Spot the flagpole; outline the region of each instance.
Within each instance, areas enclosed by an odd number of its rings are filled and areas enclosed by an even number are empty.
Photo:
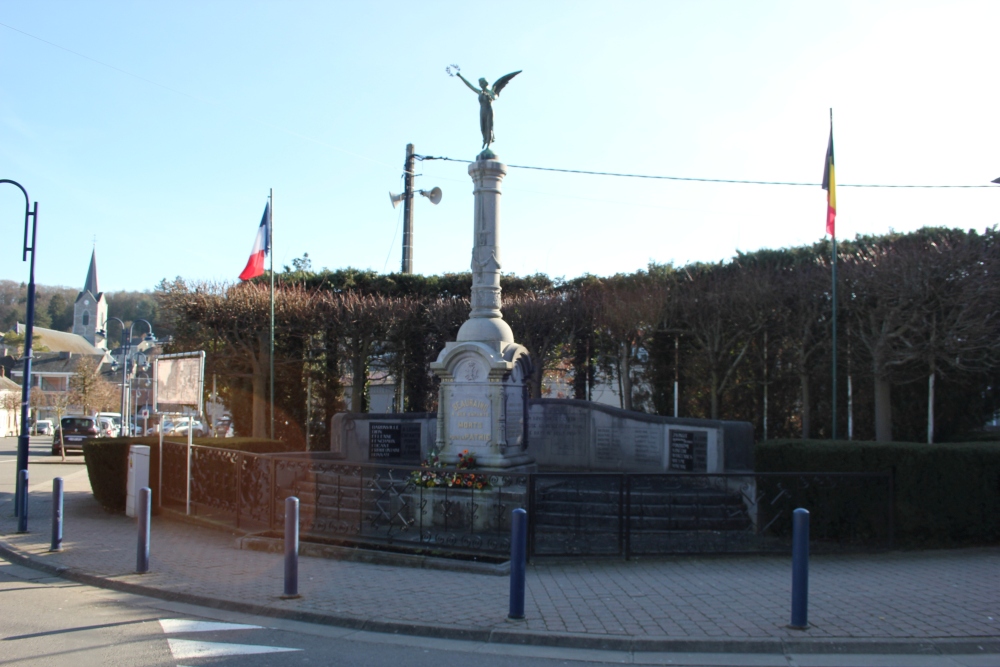
[[[274,440],[274,282],[273,259],[274,255],[273,242],[273,187],[269,192],[268,246],[270,251],[270,329],[269,342],[270,416],[270,439]]]
[[[835,229],[831,235],[832,241],[832,366],[832,425],[831,432],[832,440],[837,440],[837,312],[837,247]],[[830,109],[831,143],[833,124],[832,107]],[[835,171],[832,176],[833,182],[830,187],[835,188]]]

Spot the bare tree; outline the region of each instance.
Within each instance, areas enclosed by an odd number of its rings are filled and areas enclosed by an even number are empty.
[[[532,375],[529,381],[530,398],[541,398],[544,374],[558,367],[566,358],[568,344],[572,341],[583,322],[580,316],[581,300],[579,294],[562,292],[540,295],[532,293],[523,293],[507,300],[504,305],[504,318],[510,323],[515,340],[527,348],[533,359]]]
[[[708,386],[711,419],[718,419],[720,399],[744,358],[754,337],[764,324],[766,315],[765,300],[771,289],[769,277],[765,271],[748,269],[735,262],[727,264],[697,265],[683,269],[686,279],[679,283],[679,331],[684,335],[700,357],[708,375]]]

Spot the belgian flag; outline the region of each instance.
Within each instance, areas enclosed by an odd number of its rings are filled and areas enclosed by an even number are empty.
[[[836,199],[836,190],[833,140],[832,117],[832,109],[831,112],[831,122],[828,146],[826,156],[822,186],[823,189],[827,190],[828,209],[827,214],[826,231],[831,237],[835,237]]]

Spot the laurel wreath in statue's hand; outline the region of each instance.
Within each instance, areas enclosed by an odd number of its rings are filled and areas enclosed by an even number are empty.
[[[453,64],[445,68],[449,76],[453,77],[460,71],[460,67],[456,64]],[[454,68],[454,72],[452,71]]]

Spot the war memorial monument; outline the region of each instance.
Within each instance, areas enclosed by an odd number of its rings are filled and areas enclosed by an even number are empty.
[[[481,77],[478,89],[452,65],[448,70],[479,96],[482,150],[467,169],[473,183],[472,292],[470,315],[453,341],[447,343],[430,369],[441,379],[437,413],[364,414],[340,413],[331,423],[331,453],[354,462],[415,464],[434,453],[444,465],[456,465],[463,450],[473,454],[480,468],[511,472],[529,472],[539,469],[584,471],[689,472],[713,473],[752,470],[753,431],[750,423],[664,417],[633,412],[580,400],[560,399],[528,399],[527,380],[532,370],[531,352],[517,342],[502,315],[501,274],[501,186],[508,169],[490,146],[495,141],[493,103],[520,70],[499,78],[492,87]]]

